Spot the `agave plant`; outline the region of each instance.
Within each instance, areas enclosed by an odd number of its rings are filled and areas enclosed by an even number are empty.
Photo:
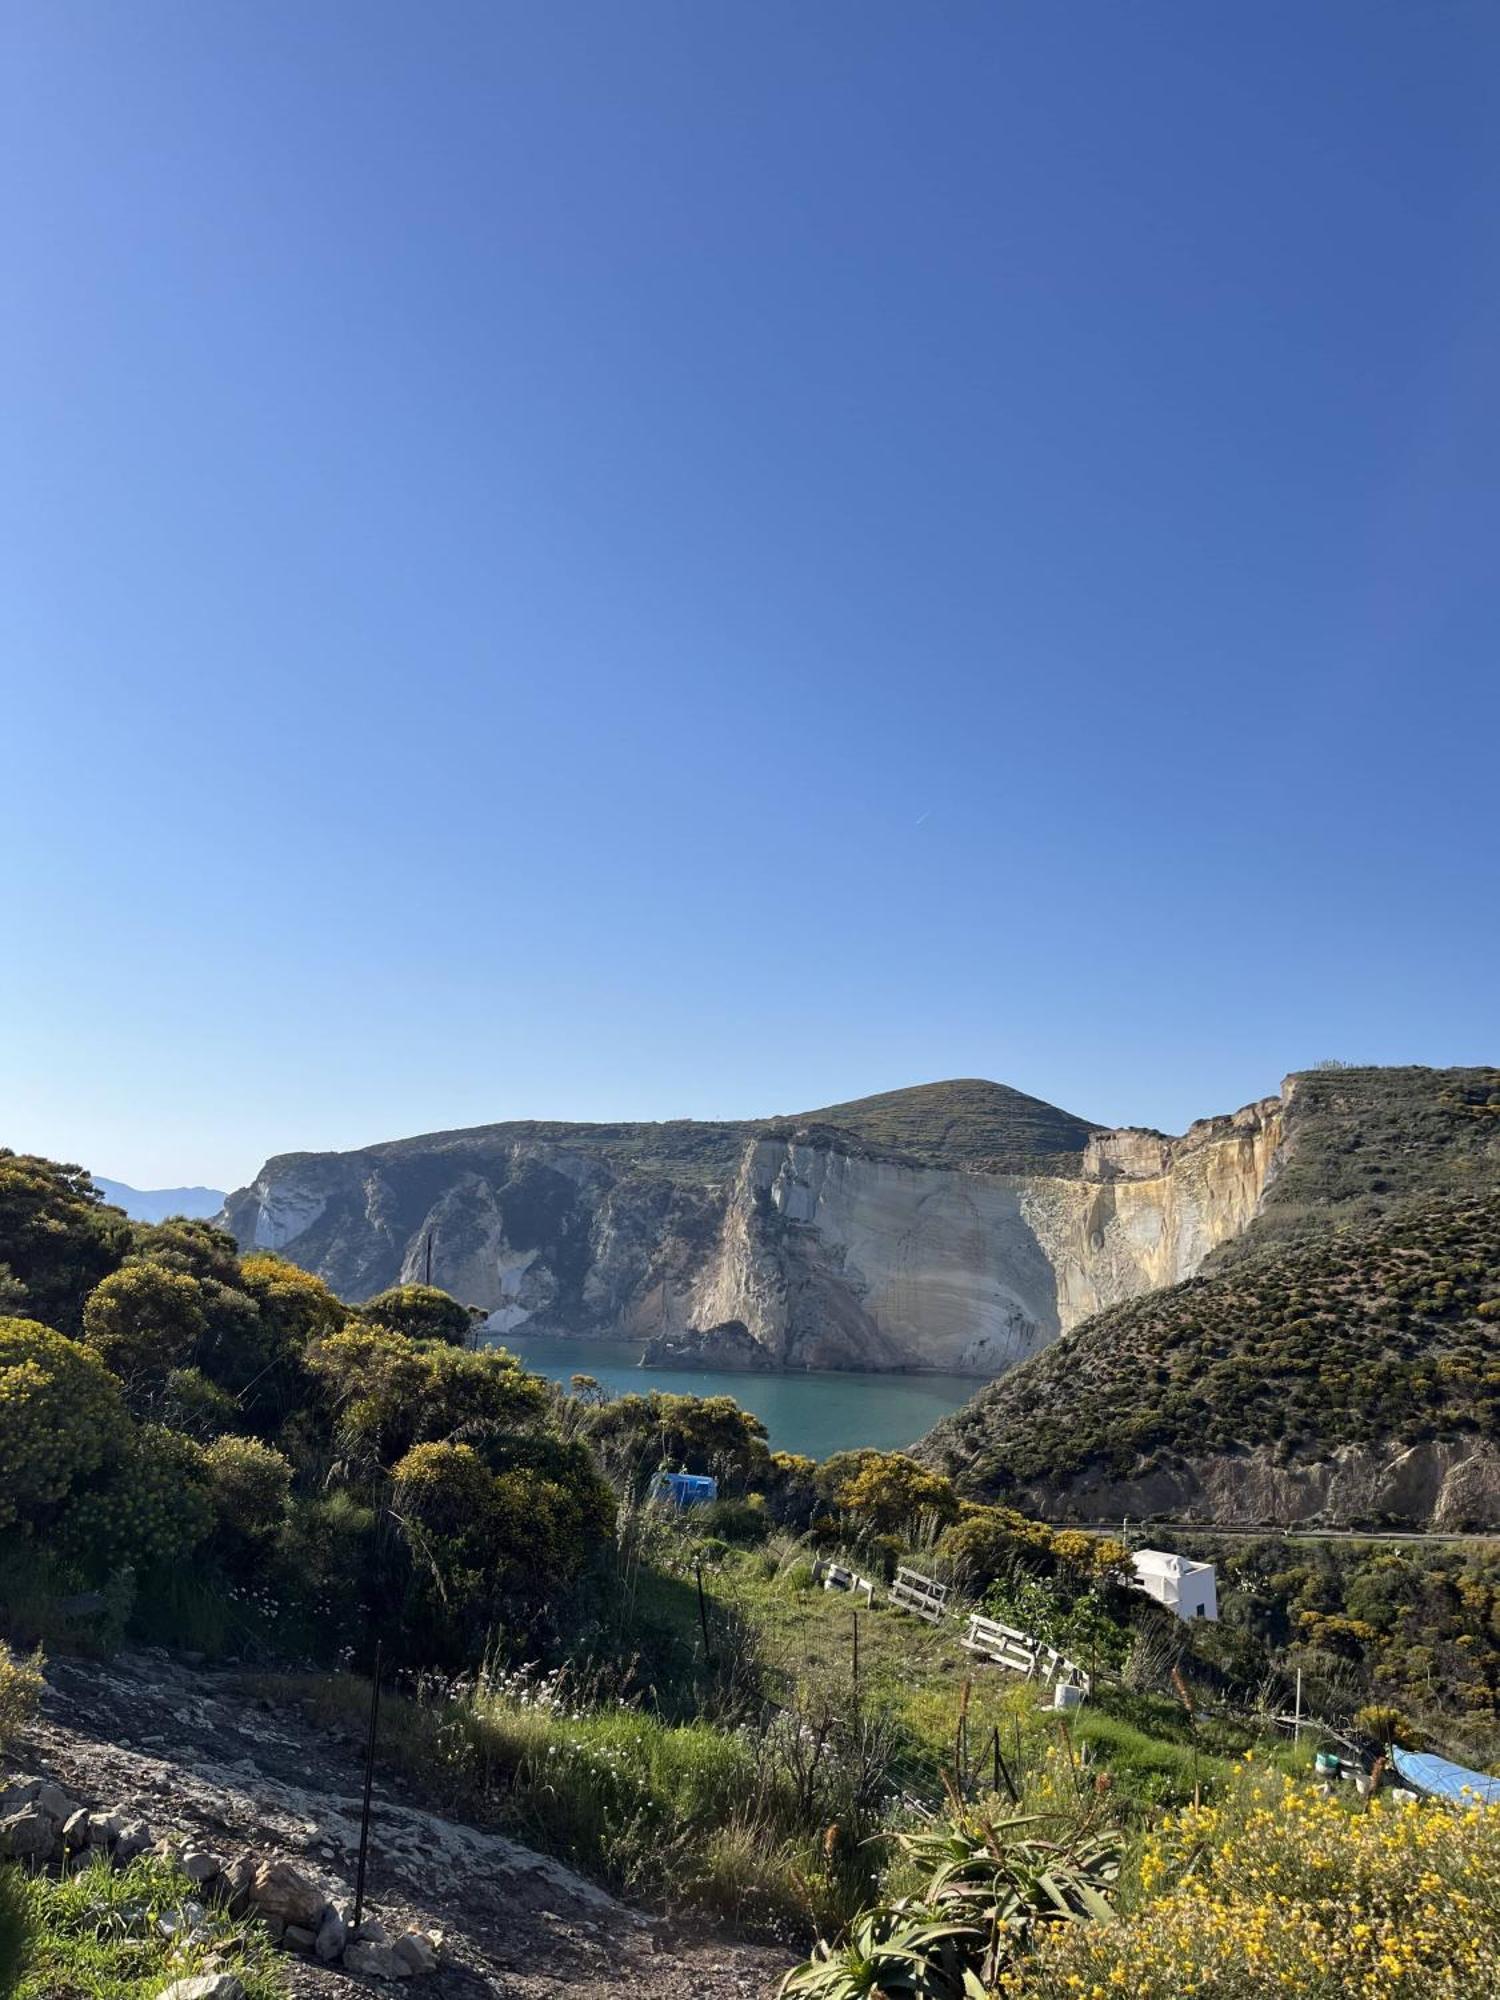
[[[937,1910],[954,1903],[966,1910],[983,1905],[990,1920],[1015,1931],[1038,1921],[1112,1921],[1113,1911],[1105,1893],[1117,1878],[1122,1840],[1115,1828],[1091,1829],[1086,1820],[1074,1828],[1069,1838],[1059,1841],[1024,1831],[1049,1823],[1053,1815],[1031,1814],[996,1822],[962,1811],[948,1825],[904,1836],[903,1847],[916,1863],[932,1872],[925,1899]]]
[[[840,1945],[818,1944],[811,1959],[789,1972],[780,1989],[780,2000],[866,2000],[867,1995],[894,2000],[985,2000],[985,1989],[971,1968],[985,1946],[985,1934],[966,1921],[941,1920],[921,1903],[906,1899],[868,1911],[857,1917]]]
[[[1082,1822],[1060,1841],[1039,1832],[1050,1816],[1033,1814],[994,1822],[960,1810],[948,1825],[905,1837],[907,1855],[931,1872],[925,1898],[935,1914],[949,1916],[977,1929],[985,1941],[975,1963],[980,1991],[988,1991],[1007,1963],[1025,1946],[1035,1926],[1063,1922],[1113,1922],[1114,1913],[1106,1892],[1113,1887],[1119,1868],[1121,1841],[1116,1829],[1094,1829]]]
[[[1041,1831],[1055,1816],[1033,1814],[993,1822],[955,1803],[950,1822],[901,1836],[903,1850],[929,1877],[923,1898],[881,1905],[860,1915],[840,1945],[819,1944],[812,1958],[787,1976],[780,1994],[827,2000],[860,2000],[863,1995],[919,1996],[919,2000],[987,2000],[1000,1975],[1040,1924],[1114,1920],[1107,1893],[1118,1875],[1121,1841],[1118,1831],[1080,1822],[1062,1839],[1049,1838]]]

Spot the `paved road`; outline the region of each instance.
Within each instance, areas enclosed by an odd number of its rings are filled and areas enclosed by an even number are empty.
[[[1128,1523],[1084,1523],[1055,1520],[1046,1524],[1054,1529],[1073,1528],[1093,1535],[1119,1535],[1123,1528],[1137,1538],[1163,1531],[1175,1534],[1247,1538],[1279,1537],[1299,1541],[1344,1541],[1394,1543],[1481,1544],[1500,1541],[1500,1530],[1485,1532],[1442,1532],[1368,1529],[1329,1529],[1271,1526],[1214,1525],[1198,1522],[1152,1519],[1148,1521],[1132,1520]]]

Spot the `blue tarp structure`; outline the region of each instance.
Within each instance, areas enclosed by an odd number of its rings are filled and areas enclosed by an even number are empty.
[[[1500,1807],[1500,1778],[1489,1777],[1432,1754],[1410,1752],[1395,1746],[1391,1752],[1391,1762],[1396,1772],[1405,1783],[1422,1794],[1447,1800],[1461,1806],[1479,1804]]]
[[[657,1475],[652,1491],[654,1498],[668,1500],[681,1507],[711,1502],[717,1498],[717,1481],[714,1477],[690,1474],[685,1472],[672,1473],[662,1472]]]

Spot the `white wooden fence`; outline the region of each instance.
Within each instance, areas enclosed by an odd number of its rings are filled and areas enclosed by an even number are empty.
[[[860,1575],[846,1566],[836,1562],[819,1558],[813,1564],[813,1581],[822,1584],[823,1590],[838,1589],[857,1595],[863,1594],[868,1604],[874,1606],[874,1585],[871,1579]]]
[[[933,1624],[941,1623],[946,1614],[948,1587],[908,1568],[900,1567],[889,1593],[891,1603],[907,1610]]]
[[[961,1645],[972,1654],[1047,1685],[1076,1688],[1084,1699],[1091,1693],[1091,1676],[1057,1649],[1024,1632],[979,1613],[970,1613]],[[890,1605],[908,1611],[934,1625],[941,1625],[948,1615],[949,1587],[905,1566],[899,1568],[888,1592]],[[813,1580],[826,1590],[837,1589],[862,1596],[873,1606],[875,1584],[846,1565],[827,1558],[817,1558],[813,1566]]]
[[[1079,1687],[1086,1697],[1091,1687],[1089,1675],[1056,1649],[1023,1632],[977,1613],[969,1615],[968,1631],[960,1643],[972,1653],[1046,1684],[1061,1682]]]

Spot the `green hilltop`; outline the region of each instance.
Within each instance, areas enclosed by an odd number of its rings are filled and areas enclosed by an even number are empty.
[[[619,1167],[657,1172],[674,1181],[702,1184],[730,1179],[750,1139],[812,1127],[849,1135],[865,1147],[929,1166],[1017,1171],[1043,1160],[1050,1171],[1077,1171],[1077,1158],[1097,1126],[1010,1087],[980,1079],[958,1079],[910,1087],[797,1113],[745,1120],[680,1120],[600,1123],[547,1120],[514,1120],[414,1136],[355,1149],[358,1155],[388,1167],[460,1155],[480,1159],[523,1143],[565,1144],[596,1155]],[[281,1167],[329,1156],[296,1152],[277,1157],[267,1165]]]

